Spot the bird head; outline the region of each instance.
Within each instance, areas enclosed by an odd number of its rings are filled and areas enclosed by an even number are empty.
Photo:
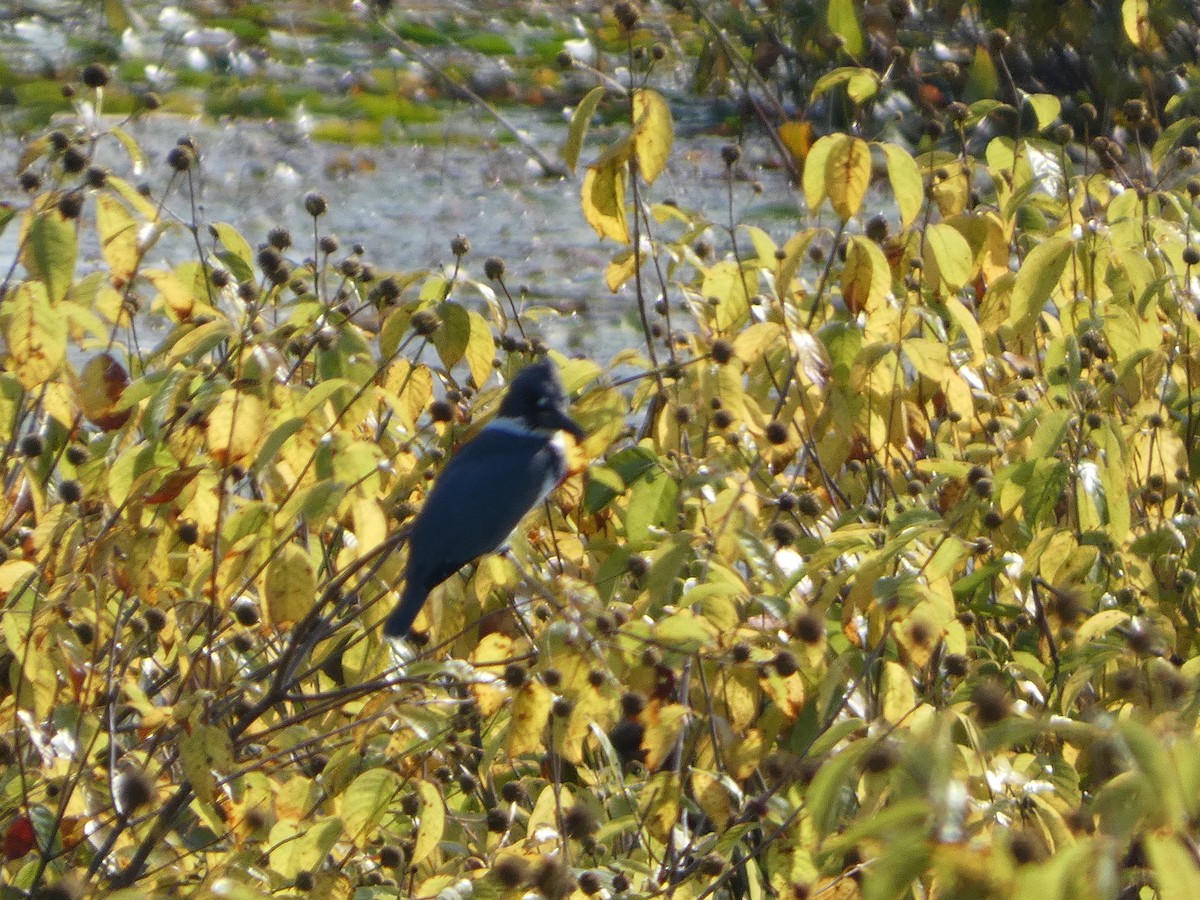
[[[568,432],[579,442],[585,437],[584,429],[569,416],[569,402],[553,361],[547,358],[525,368],[514,377],[500,405],[497,418],[525,430],[546,435],[552,435],[560,431]]]

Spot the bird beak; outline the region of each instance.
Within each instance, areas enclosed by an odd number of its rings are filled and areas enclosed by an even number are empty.
[[[560,430],[565,431],[573,436],[577,442],[581,442],[586,438],[586,433],[582,427],[572,418],[568,414],[565,410],[556,410],[556,416],[553,424]]]

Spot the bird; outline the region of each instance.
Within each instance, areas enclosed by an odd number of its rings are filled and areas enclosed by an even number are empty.
[[[570,415],[567,396],[552,360],[545,358],[522,369],[512,380],[495,415],[476,436],[460,448],[438,476],[408,535],[409,553],[401,599],[385,621],[384,634],[390,638],[404,638],[432,590],[475,559],[499,548],[527,514],[549,495],[569,473],[568,446],[563,432],[582,442],[586,433]]]

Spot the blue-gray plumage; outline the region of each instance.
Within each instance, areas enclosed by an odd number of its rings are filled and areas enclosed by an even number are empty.
[[[569,414],[567,398],[553,363],[547,359],[523,369],[512,381],[495,418],[453,456],[436,481],[410,532],[407,571],[401,599],[386,621],[384,633],[391,638],[405,636],[431,590],[476,558],[499,548],[528,512],[540,503],[568,474],[568,462],[561,431],[582,439],[585,433]]]

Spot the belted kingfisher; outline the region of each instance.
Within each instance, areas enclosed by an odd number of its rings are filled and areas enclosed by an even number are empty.
[[[436,481],[410,532],[405,584],[400,601],[385,623],[384,634],[389,637],[405,636],[431,590],[473,560],[498,548],[526,515],[545,498],[568,474],[567,450],[562,431],[582,441],[585,431],[569,416],[567,396],[552,361],[544,359],[523,369],[512,381],[495,417],[452,457]]]

